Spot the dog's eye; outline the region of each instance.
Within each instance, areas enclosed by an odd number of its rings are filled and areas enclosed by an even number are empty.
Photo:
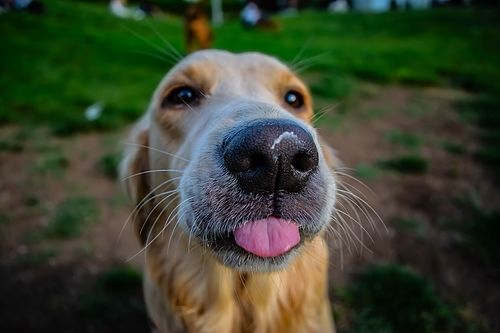
[[[191,105],[197,102],[201,98],[201,93],[197,90],[188,86],[182,86],[174,89],[164,98],[161,104],[162,108],[171,107],[177,107],[187,105]]]
[[[292,90],[290,90],[285,94],[284,99],[286,103],[294,108],[299,108],[303,106],[304,104],[304,100],[302,94],[296,91]]]

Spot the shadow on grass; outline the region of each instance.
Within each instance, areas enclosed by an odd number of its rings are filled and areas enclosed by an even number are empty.
[[[141,276],[137,271],[127,266],[93,262],[89,267],[89,262],[81,260],[77,262],[50,265],[40,264],[34,267],[32,262],[23,261],[15,264],[0,263],[0,273],[3,277],[0,289],[1,296],[0,301],[0,332],[37,332],[41,333],[64,332],[86,333],[91,332],[99,333],[120,332],[150,332],[145,307],[143,302]],[[93,273],[97,269],[99,273]]]
[[[459,309],[442,298],[429,281],[408,268],[394,264],[372,265],[357,276],[352,283],[338,293],[340,297],[352,314],[351,322],[353,326],[344,333],[395,333],[404,332],[409,333],[468,332],[484,332],[480,325],[474,322],[465,322],[460,316]]]
[[[112,267],[100,274],[96,280],[92,290],[82,297],[81,304],[81,310],[85,317],[93,321],[103,324],[111,325],[121,318],[131,316],[143,321],[146,325],[146,310],[142,298],[142,276],[137,270],[129,266],[123,265],[118,265]]]
[[[498,183],[500,179],[498,171],[500,167],[500,98],[493,96],[485,96],[459,103],[457,109],[464,120],[475,123],[479,129],[478,136],[482,145],[475,151],[474,156],[492,170],[492,173]]]

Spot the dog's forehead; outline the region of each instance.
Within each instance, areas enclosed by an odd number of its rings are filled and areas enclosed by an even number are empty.
[[[180,64],[180,70],[194,66],[211,66],[213,70],[215,68],[220,70],[230,68],[235,68],[247,70],[252,70],[261,68],[272,69],[276,71],[288,71],[288,68],[281,62],[275,58],[270,56],[255,52],[246,52],[237,54],[225,51],[215,50],[202,50],[194,53],[185,58]]]
[[[194,81],[202,86],[222,85],[227,84],[232,88],[240,84],[247,85],[252,82],[261,86],[281,84],[287,82],[299,82],[300,80],[289,70],[287,66],[275,58],[270,56],[254,52],[236,54],[225,51],[213,50],[206,50],[196,52],[186,57],[169,72],[164,82],[166,83],[174,81]]]

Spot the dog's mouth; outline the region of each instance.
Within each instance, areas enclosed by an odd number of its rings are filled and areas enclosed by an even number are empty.
[[[299,243],[301,238],[298,227],[295,223],[272,216],[267,218],[246,223],[235,230],[233,234],[236,244],[248,252],[258,256],[266,258],[279,256],[287,252]]]
[[[210,237],[208,244],[215,252],[225,252],[229,251],[233,253],[244,254],[264,259],[274,259],[286,256],[291,250],[300,246],[302,239],[301,233],[297,224],[291,221],[285,220],[276,216],[270,216],[266,218],[252,221],[243,224],[232,231]]]

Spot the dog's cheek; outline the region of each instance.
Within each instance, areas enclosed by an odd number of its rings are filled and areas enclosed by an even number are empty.
[[[130,151],[126,155],[122,163],[121,170],[121,175],[123,179],[126,179],[125,184],[127,193],[135,208],[150,192],[150,186],[147,173],[146,173],[149,167],[148,144],[148,132],[144,131],[135,136],[134,145]],[[146,220],[147,213],[150,207],[146,204],[141,206],[141,208],[135,215],[134,224],[138,235],[143,245],[146,241],[147,233],[148,228],[144,227]]]
[[[168,136],[169,141],[177,142],[181,142],[185,135],[180,125],[182,122],[183,114],[184,110],[163,110],[161,109],[156,111],[155,116],[156,120],[156,124],[160,126],[163,133]]]
[[[188,166],[186,166],[179,182],[178,188],[180,201],[179,206],[178,222],[183,229],[187,232],[196,231],[198,227],[196,224],[198,217],[192,203],[200,201],[200,189],[195,185],[201,183],[201,171],[194,167],[193,161],[191,161]]]

